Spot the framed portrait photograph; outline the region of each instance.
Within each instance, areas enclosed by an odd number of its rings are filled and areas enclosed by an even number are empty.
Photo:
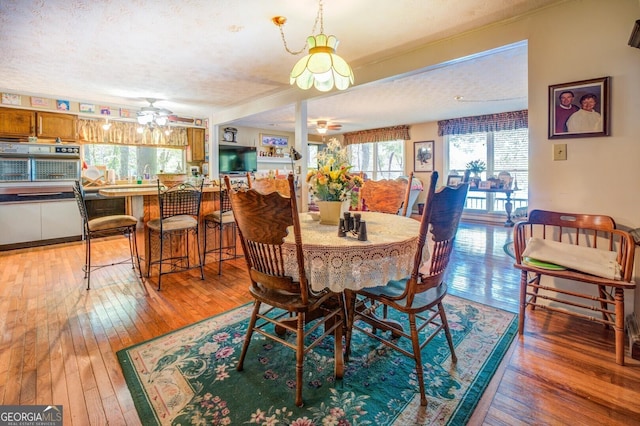
[[[478,183],[478,189],[491,189],[491,182],[489,181],[482,181]]]
[[[260,134],[261,144],[263,146],[282,147],[286,147],[288,144],[288,136],[277,136],[264,134]]]
[[[417,142],[414,142],[414,172],[433,172],[434,168],[434,141],[421,141]]]
[[[601,78],[554,85],[549,86],[549,139],[566,138],[610,136],[610,117],[609,113],[610,99],[610,77],[601,77]]]
[[[463,176],[457,175],[449,175],[447,179],[447,186],[450,187],[456,187],[461,184],[463,180]]]

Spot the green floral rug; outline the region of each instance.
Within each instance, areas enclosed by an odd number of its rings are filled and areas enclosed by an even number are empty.
[[[423,349],[428,406],[421,408],[413,361],[407,357],[378,344],[361,333],[354,332],[351,357],[345,368],[344,379],[335,381],[333,377],[333,343],[330,338],[307,354],[305,366],[304,406],[299,408],[294,405],[295,377],[295,356],[292,350],[257,335],[250,346],[242,373],[235,370],[252,305],[247,305],[117,352],[119,359],[141,421],[145,425],[261,424],[266,425],[350,425],[465,424],[477,404],[516,332],[517,323],[515,314],[449,295],[444,301],[459,361],[452,365],[447,344],[441,333]]]

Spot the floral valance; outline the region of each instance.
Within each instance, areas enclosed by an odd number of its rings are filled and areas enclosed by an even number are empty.
[[[109,130],[104,130],[102,126],[105,122],[101,120],[78,119],[78,133],[81,142],[88,143],[108,144],[131,145],[147,145],[173,147],[184,147],[188,145],[187,134],[187,129],[183,127],[171,127],[169,136],[165,134],[165,129],[157,128],[152,129],[147,126],[141,134],[138,131],[139,124],[132,122],[112,121]]]
[[[343,136],[345,145],[376,142],[383,142],[397,140],[410,140],[409,131],[409,125],[400,125],[402,126],[397,126],[375,129],[345,133]]]
[[[528,127],[528,110],[517,111],[477,116],[456,118],[447,120],[438,121],[438,136],[451,135],[456,135],[483,132],[488,132],[514,130]]]

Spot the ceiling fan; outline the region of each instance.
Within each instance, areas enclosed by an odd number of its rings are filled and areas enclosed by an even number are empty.
[[[342,128],[342,124],[330,124],[325,120],[317,120],[316,125],[316,129],[319,134],[324,134],[329,130],[339,130]]]
[[[191,118],[180,117],[176,115],[171,111],[165,108],[159,108],[154,106],[154,103],[158,100],[153,98],[146,98],[147,102],[149,102],[149,106],[143,107],[137,112],[138,123],[143,125],[148,124],[153,124],[163,126],[167,124],[167,122],[176,122],[193,123],[195,119]]]

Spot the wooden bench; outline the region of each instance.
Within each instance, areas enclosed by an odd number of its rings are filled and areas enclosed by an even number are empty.
[[[539,210],[532,210],[527,221],[518,223],[514,229],[514,248],[516,260],[515,267],[521,271],[519,318],[519,333],[523,335],[526,309],[530,305],[532,311],[537,307],[556,312],[560,312],[601,323],[607,328],[612,326],[615,331],[615,348],[617,364],[624,365],[625,334],[624,329],[625,318],[624,311],[624,290],[635,289],[636,285],[631,279],[633,271],[635,243],[629,232],[617,229],[614,221],[610,216],[564,213]],[[574,269],[554,270],[533,266],[529,263],[523,262],[523,254],[531,237],[601,250],[617,252],[616,260],[620,267],[620,279],[611,279],[585,273]],[[553,278],[560,278],[587,284],[586,286],[579,285],[577,290],[569,290],[554,286],[542,285],[541,280],[542,275]],[[589,315],[589,311],[601,312],[601,317]],[[575,308],[558,307],[562,304]],[[547,303],[540,303],[540,298]]]

